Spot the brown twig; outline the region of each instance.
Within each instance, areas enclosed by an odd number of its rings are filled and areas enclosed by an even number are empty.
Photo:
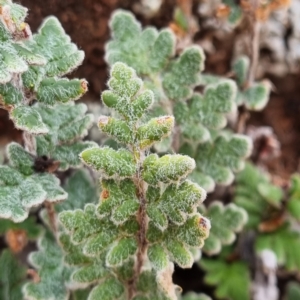
[[[45,202],[45,207],[47,211],[49,219],[50,226],[53,231],[53,232],[55,236],[57,231],[56,220],[56,215],[54,207],[54,204],[50,202],[46,201]]]
[[[259,0],[252,0],[252,7],[249,12],[250,24],[252,24],[252,28],[251,33],[249,36],[249,42],[251,45],[251,52],[250,56],[251,56],[250,64],[247,81],[246,80],[245,88],[251,86],[255,79],[256,71],[259,59],[259,43],[260,27],[260,23],[256,15],[256,11],[259,5]],[[246,123],[250,115],[245,106],[241,107],[239,115],[236,128],[236,133],[242,133],[245,131]]]
[[[134,273],[133,277],[128,284],[128,300],[132,300],[136,293],[136,285],[141,273],[144,262],[146,256],[148,244],[146,237],[148,222],[146,211],[145,183],[141,177],[140,172],[137,172],[135,180],[136,189],[136,193],[140,203],[140,206],[138,211],[137,220],[139,224],[140,228],[137,236],[138,248],[137,253],[137,257],[134,268]],[[143,158],[142,153],[139,153],[138,158],[140,165]]]

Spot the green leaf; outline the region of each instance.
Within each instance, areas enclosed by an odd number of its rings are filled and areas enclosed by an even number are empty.
[[[133,135],[129,126],[128,126],[126,121],[116,119],[111,117],[101,116],[99,119],[98,124],[101,130],[102,131],[110,136],[112,136],[120,142],[122,143],[129,144],[133,142]]]
[[[120,206],[115,209],[112,214],[112,221],[117,225],[121,224],[128,220],[129,217],[136,214],[139,208],[139,202],[134,199],[135,200],[131,200],[123,202]]]
[[[53,105],[57,103],[57,102],[62,103],[66,103],[72,100],[76,100],[80,98],[87,90],[87,82],[84,80],[75,79],[69,80],[64,78],[62,79],[50,78],[46,78],[42,80],[37,91],[37,100],[42,103],[48,105]]]
[[[26,176],[33,174],[34,158],[31,154],[26,151],[22,146],[18,144],[13,142],[14,143],[10,143],[7,147],[7,154],[11,165],[15,168],[21,173]]]
[[[246,223],[248,218],[245,210],[239,207],[232,203],[225,206],[219,201],[214,201],[203,214],[212,221],[212,225],[209,236],[206,240],[204,245],[203,250],[206,254],[211,255],[218,254],[221,250],[222,245],[229,245],[233,243],[236,238],[235,233],[241,231]]]
[[[233,172],[240,172],[244,167],[244,160],[250,155],[252,148],[252,144],[249,138],[243,135],[234,134],[230,137],[222,136],[217,137],[213,142],[204,143],[199,145],[196,151],[195,158],[197,165],[197,171],[208,177],[216,183],[222,185],[226,186],[232,183],[234,176]],[[194,180],[201,185],[201,181],[203,177],[198,178],[193,177]],[[210,192],[214,189],[213,185],[209,191]],[[204,182],[208,182],[206,178]]]
[[[36,183],[40,184],[46,193],[46,200],[49,202],[56,202],[64,200],[68,197],[68,194],[60,187],[60,183],[59,179],[52,174],[48,173],[43,173],[41,174],[36,174],[31,177]]]
[[[91,292],[87,300],[99,300],[97,299],[106,300],[116,300],[120,299],[120,298],[124,292],[124,289],[123,284],[116,279],[115,278],[111,278],[106,280],[102,283],[94,288]]]
[[[202,294],[197,294],[193,292],[189,292],[183,296],[182,299],[183,300],[211,300],[211,298],[210,297],[206,295],[201,293]]]
[[[60,212],[66,210],[84,209],[85,204],[90,203],[95,204],[98,199],[97,188],[93,183],[89,175],[83,170],[77,170],[70,176],[64,186],[64,190],[68,193],[68,198],[64,201],[55,205],[55,211]]]
[[[181,100],[185,100],[191,96],[194,85],[195,86],[200,82],[199,73],[203,70],[204,66],[204,53],[201,48],[196,46],[191,46],[193,47],[186,48],[177,60],[173,62],[163,78],[162,83],[165,92],[167,97],[172,100],[177,101]]]
[[[265,249],[271,249],[275,253],[277,257],[278,265],[283,266],[289,271],[296,271],[300,270],[300,254],[297,250],[300,246],[300,236],[298,232],[292,230],[288,224],[282,225],[282,227],[275,231],[270,233],[263,233],[258,236],[255,243],[255,248],[256,252],[260,252]]]
[[[232,66],[232,70],[234,71],[237,83],[239,86],[239,87],[243,88],[244,84],[245,84],[247,79],[249,66],[250,64],[250,60],[248,56],[239,56],[234,62]]]
[[[38,246],[39,250],[30,254],[29,259],[30,263],[38,270],[40,281],[36,283],[31,282],[26,284],[23,289],[24,296],[26,299],[45,300],[49,300],[53,299],[60,300],[68,300],[70,293],[68,287],[70,283],[70,277],[73,269],[64,265],[63,260],[63,255],[62,251],[53,238],[52,238],[49,233],[39,240]]]
[[[28,178],[22,181],[23,182],[14,186],[7,186],[1,187],[0,192],[0,218],[10,219],[16,222],[21,222],[25,220],[28,216],[30,208],[38,205],[42,203],[46,198],[47,193],[44,190],[41,185],[36,183],[33,179]]]
[[[224,80],[214,85],[209,85],[205,90],[204,95],[196,93],[186,102],[179,102],[174,105],[174,113],[177,123],[180,125],[182,134],[184,139],[188,140],[192,143],[202,143],[211,139],[211,137],[209,129],[221,129],[225,127],[227,123],[226,114],[233,111],[235,108],[236,86],[234,82],[229,80]]]
[[[159,32],[154,27],[149,27],[142,31],[140,23],[137,21],[132,13],[121,10],[117,10],[113,15],[109,24],[112,32],[112,39],[106,46],[106,60],[111,65],[117,62],[123,62],[132,67],[140,74],[150,74],[155,73],[163,69],[166,65],[169,58],[173,55],[175,47],[175,38],[170,30],[163,30]]]
[[[159,203],[156,204],[157,208],[161,211],[174,223],[178,225],[183,224],[186,220],[188,215],[194,214],[196,211],[196,207],[200,205],[204,200],[206,196],[206,192],[200,187],[196,184],[187,180],[180,184],[173,184],[168,186],[163,193],[160,198]]]
[[[195,214],[187,219],[185,223],[181,226],[175,227],[176,229],[170,228],[170,233],[169,238],[176,239],[181,242],[188,246],[193,247],[201,248],[204,244],[204,240],[208,237],[211,226],[209,220],[199,214]]]
[[[50,132],[46,135],[36,137],[37,148],[37,152],[40,157],[45,156],[50,159],[52,159],[60,162],[59,169],[61,170],[65,170],[72,166],[73,167],[78,167],[82,164],[78,155],[85,149],[95,145],[95,143],[86,141],[86,142],[79,141],[79,139],[87,135],[89,129],[92,124],[93,119],[92,115],[86,113],[87,109],[86,105],[82,104],[75,105],[73,103],[66,105],[56,105],[53,107],[49,107],[39,104],[34,106],[38,111],[47,127]]]
[[[296,175],[293,175],[291,179],[291,186],[289,192],[289,199],[287,205],[287,209],[291,216],[297,220],[297,221],[300,220],[300,177],[297,173]]]
[[[149,205],[147,208],[147,214],[150,219],[156,227],[163,231],[167,228],[168,222],[167,218],[165,213],[162,212],[160,207],[156,204],[152,205]]]
[[[263,198],[272,205],[278,208],[280,208],[283,195],[283,192],[281,188],[273,185],[269,183],[259,183],[257,187],[258,191]]]
[[[187,156],[181,155],[165,155],[160,158],[155,154],[150,154],[144,161],[143,167],[143,171],[142,175],[144,180],[150,184],[156,185],[159,182],[169,183],[172,182],[176,182],[185,177],[195,168],[195,161],[191,158]]]
[[[300,295],[300,286],[298,282],[289,282],[287,286],[286,296],[285,299],[288,300],[295,300],[299,299]]]
[[[156,270],[160,270],[164,269],[168,266],[169,260],[168,256],[164,248],[158,244],[153,245],[149,246],[148,251],[148,256],[150,261],[152,265]]]
[[[12,40],[8,40],[0,43],[0,49],[0,83],[3,84],[8,83],[12,78],[13,74],[20,74],[28,70],[28,66],[24,60],[20,57],[17,51],[14,47],[13,42]]]
[[[109,266],[119,266],[123,264],[130,256],[134,255],[137,249],[137,242],[135,238],[124,238],[120,240],[119,240],[117,244],[112,247],[108,253],[106,259],[106,264]]]
[[[47,60],[41,55],[35,53],[25,46],[26,45],[20,44],[13,44],[13,45],[15,49],[18,53],[20,57],[21,57],[30,65],[45,65],[47,62]]]
[[[191,268],[194,262],[194,259],[191,253],[181,242],[173,240],[174,241],[170,240],[166,243],[166,247],[172,260],[182,268]]]
[[[228,17],[228,21],[233,25],[237,25],[241,20],[243,16],[243,12],[242,9],[239,4],[238,4],[233,0],[222,0],[222,2],[226,5],[230,7],[230,13]]]
[[[42,119],[39,113],[34,107],[28,106],[19,106],[15,108],[10,112],[10,117],[13,121],[17,129],[20,129],[28,132],[34,134],[43,134],[48,133],[48,129],[46,125],[44,124]]]
[[[102,148],[90,148],[85,150],[80,154],[83,161],[85,163],[89,166],[99,171],[101,171],[107,176],[111,177],[115,176],[126,177],[131,177],[135,173],[136,169],[133,156],[128,150],[122,149],[116,151],[108,147],[104,147]]]
[[[19,105],[21,102],[23,98],[22,92],[17,88],[10,83],[6,83],[8,84],[0,84],[0,104],[7,107]]]
[[[37,54],[43,55],[47,59],[47,63],[45,66],[46,74],[51,77],[57,76],[61,76],[69,73],[80,65],[84,59],[84,55],[83,51],[79,51],[75,44],[71,43],[70,38],[65,32],[57,18],[52,16],[45,19],[39,30],[37,34],[34,35],[32,40],[25,44]]]
[[[174,117],[172,116],[164,116],[162,117],[156,118],[152,118],[150,121],[143,125],[139,127],[137,132],[137,136],[140,142],[140,147],[143,149],[149,147],[154,143],[160,141],[165,137],[166,137],[171,134],[172,130],[174,126]]]
[[[237,184],[235,192],[234,201],[239,207],[243,208],[247,211],[248,217],[246,228],[258,229],[260,223],[269,217],[269,213],[266,216],[266,212],[274,212],[276,216],[280,212],[282,196],[282,191],[277,187],[271,184],[270,179],[267,175],[259,169],[252,165],[247,163],[244,170],[237,175],[236,180]]]
[[[8,166],[0,165],[0,183],[1,187],[3,185],[14,186],[20,184],[24,179],[23,175],[16,170]]]
[[[103,226],[102,222],[97,218],[96,213],[96,208],[93,204],[89,204],[85,206],[84,211],[79,209],[75,210],[61,212],[58,217],[60,221],[67,231],[71,233],[73,243],[78,244],[82,242],[91,236],[101,231],[101,226]]]
[[[216,286],[215,294],[216,298],[221,299],[227,298],[234,300],[242,300],[240,299],[249,300],[250,298],[250,276],[248,268],[246,264],[242,262],[227,263],[219,259],[218,260],[206,259],[201,259],[199,263],[200,265],[207,273],[205,277],[205,281],[207,284]]]
[[[118,62],[113,65],[110,74],[111,77],[108,83],[110,90],[107,90],[102,93],[102,100],[106,106],[113,108],[123,116],[125,120],[129,119],[135,121],[142,117],[142,116],[151,105],[154,97],[152,91],[148,90],[139,91],[142,87],[143,83],[136,75],[135,70],[122,63]],[[105,122],[100,122],[100,127],[105,129],[104,125],[109,125],[109,118],[105,118]],[[123,123],[124,138],[129,134],[125,128]],[[114,135],[120,140],[123,134],[116,135],[116,129]],[[134,131],[133,126],[130,130]]]

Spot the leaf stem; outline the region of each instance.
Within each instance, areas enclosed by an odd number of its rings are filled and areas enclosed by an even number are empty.
[[[254,82],[255,78],[256,71],[259,59],[259,45],[260,27],[260,23],[257,19],[256,15],[256,11],[259,5],[258,0],[253,0],[251,13],[249,15],[252,26],[251,34],[249,36],[249,42],[251,45],[251,57],[250,64],[247,81],[246,80],[245,88],[249,87]],[[249,118],[249,113],[244,104],[240,111],[236,127],[236,133],[242,133],[245,131],[246,123]]]
[[[51,229],[52,229],[55,236],[56,236],[57,229],[56,222],[56,215],[54,207],[54,204],[50,202],[46,201],[45,202],[45,207],[47,211],[49,219]]]
[[[142,165],[143,153],[140,153],[139,158],[139,170],[136,174],[135,178],[136,192],[138,198],[140,202],[140,205],[137,216],[137,220],[139,224],[139,229],[137,237],[138,247],[137,254],[137,258],[135,262],[134,269],[134,274],[132,279],[129,284],[128,295],[128,300],[132,300],[136,293],[136,285],[141,273],[145,258],[147,253],[148,243],[146,237],[148,222],[146,211],[146,206],[147,202],[145,194],[145,183],[141,176],[140,170]]]

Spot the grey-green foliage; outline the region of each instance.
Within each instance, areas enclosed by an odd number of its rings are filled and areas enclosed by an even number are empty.
[[[198,164],[199,172],[193,173],[193,178],[209,191],[213,191],[216,183],[225,185],[229,185],[232,181],[234,176],[232,171],[237,172],[243,168],[243,160],[251,153],[251,142],[242,136],[236,135],[230,143],[216,138],[227,123],[226,114],[236,110],[237,87],[233,80],[220,80],[214,79],[212,84],[206,87],[203,94],[193,92],[194,88],[201,83],[201,71],[203,70],[205,57],[202,49],[195,45],[185,48],[178,58],[174,56],[175,40],[172,32],[166,28],[160,31],[150,27],[142,29],[140,24],[131,13],[118,9],[112,16],[110,24],[113,39],[106,44],[106,60],[111,65],[119,60],[136,69],[138,75],[144,79],[146,86],[154,90],[155,100],[151,114],[156,116],[161,112],[175,115],[176,127],[175,143],[184,148],[186,142],[194,149],[199,145],[197,151],[187,153],[195,158],[200,157],[201,159]],[[174,143],[165,140],[163,144],[155,145],[155,149],[163,149],[168,152]],[[236,150],[230,146],[231,143],[235,144]],[[114,101],[110,97],[107,102]],[[107,97],[103,97],[104,102]]]
[[[9,159],[9,166],[0,166],[0,184],[1,188],[0,193],[0,214],[1,218],[7,218],[12,220],[15,222],[20,222],[24,220],[28,217],[29,209],[34,206],[41,205],[44,201],[53,202],[60,201],[66,199],[67,195],[65,191],[60,187],[58,179],[53,174],[47,173],[34,173],[35,162],[35,158],[20,145],[15,143],[10,143],[7,148],[7,152]]]
[[[14,74],[20,74],[28,70],[28,64],[37,64],[37,65],[45,63],[45,59],[40,55],[29,50],[24,44],[19,41],[19,39],[24,39],[28,33],[28,25],[24,21],[27,15],[27,8],[17,4],[13,3],[9,0],[3,0],[0,2],[1,8],[1,14],[2,16],[0,24],[0,38],[1,42],[0,51],[0,68],[1,72],[0,79],[0,84],[6,84],[13,78]]]
[[[231,203],[225,206],[219,201],[214,201],[207,209],[203,206],[199,209],[202,214],[207,217],[211,220],[213,225],[211,229],[210,234],[204,245],[203,250],[206,254],[211,255],[217,254],[221,251],[222,245],[230,245],[235,241],[236,237],[236,232],[240,232],[243,228],[248,218],[246,211],[233,203]]]
[[[64,190],[68,193],[68,198],[64,201],[55,205],[56,212],[60,212],[64,210],[68,210],[83,209],[86,203],[96,203],[98,200],[97,188],[92,180],[88,174],[83,170],[76,170],[68,179],[63,186]]]
[[[239,106],[244,104],[248,110],[261,111],[267,104],[269,99],[269,95],[271,90],[271,85],[266,81],[255,82],[251,83],[247,83],[247,75],[249,71],[249,58],[245,56],[241,56],[236,59],[232,65],[232,69],[235,74],[237,83],[239,88],[236,98],[236,101]]]
[[[38,300],[51,299],[77,299],[79,300],[86,299],[90,291],[89,289],[75,290],[76,289],[85,287],[83,281],[76,280],[76,276],[72,279],[71,275],[76,269],[73,265],[72,261],[84,256],[79,254],[80,248],[72,252],[72,255],[66,255],[61,246],[62,243],[67,253],[69,249],[66,245],[70,238],[63,232],[61,226],[56,226],[58,231],[55,235],[58,235],[59,243],[48,230],[43,237],[38,240],[39,251],[31,253],[29,261],[39,274],[39,282],[31,282],[24,286],[23,291],[27,299]],[[55,208],[56,212],[61,212],[69,209],[71,210],[82,209],[88,203],[97,202],[97,190],[90,177],[84,170],[76,170],[70,177],[64,185],[64,189],[68,192],[68,198],[62,203],[56,204]],[[50,229],[49,217],[44,209],[40,215],[45,224]],[[86,275],[93,276],[89,267]],[[86,264],[91,261],[83,258],[82,262]],[[65,265],[64,259],[69,264]],[[73,245],[72,250],[77,249]],[[81,274],[81,270],[76,274]]]
[[[49,17],[42,24],[37,34],[34,35],[32,39],[26,41],[26,46],[36,53],[42,55],[46,58],[47,62],[45,65],[36,67],[35,66],[31,66],[28,71],[23,74],[23,78],[24,86],[29,90],[35,93],[36,100],[45,104],[52,105],[58,102],[63,103],[78,99],[87,89],[85,81],[76,79],[69,80],[65,78],[59,78],[62,76],[69,73],[83,62],[84,55],[83,51],[78,50],[77,46],[70,41],[70,37],[66,34],[58,20],[54,17]]]
[[[23,286],[23,294],[26,300],[50,300],[54,299],[59,300],[68,300],[70,293],[70,284],[71,286],[70,276],[74,269],[72,267],[64,266],[62,250],[56,242],[51,233],[47,232],[38,242],[38,251],[30,253],[29,261],[32,266],[38,270],[39,282],[35,283],[30,281]]]
[[[89,127],[91,126],[93,119],[92,114],[86,114],[87,109],[86,105],[82,104],[75,105],[72,103],[67,105],[58,104],[53,107],[48,107],[42,104],[38,104],[34,106],[37,111],[41,116],[44,123],[47,129],[48,134],[36,136],[37,153],[39,157],[45,156],[49,159],[52,159],[59,162],[59,170],[65,170],[71,167],[79,167],[81,163],[78,155],[85,149],[95,145],[93,142],[80,140],[87,135]]]
[[[183,267],[191,267],[194,261],[193,253],[195,249],[203,246],[203,241],[207,237],[210,227],[210,222],[197,212],[197,208],[204,199],[206,194],[204,190],[185,178],[195,167],[194,159],[183,155],[166,155],[161,157],[148,153],[148,148],[170,134],[174,125],[174,118],[170,116],[162,116],[146,121],[141,118],[153,103],[153,92],[144,88],[143,83],[136,75],[134,70],[122,63],[115,63],[111,70],[111,77],[108,83],[110,90],[102,92],[102,99],[105,105],[118,112],[118,118],[101,116],[98,123],[100,129],[123,144],[124,148],[116,150],[106,146],[89,148],[81,153],[82,162],[101,172],[101,193],[99,205],[87,204],[83,210],[63,211],[58,215],[66,233],[60,235],[60,241],[66,252],[65,262],[78,267],[71,279],[79,285],[95,285],[87,299],[124,299],[126,293],[131,294],[131,299],[177,299],[175,288],[172,283],[173,262]]]
[[[214,190],[215,184],[228,185],[232,183],[234,179],[234,172],[240,172],[244,167],[244,160],[250,155],[252,148],[251,140],[246,136],[238,134],[226,134],[219,134],[213,141],[202,143],[195,147],[192,145],[187,143],[183,144],[179,151],[180,152],[190,155],[195,158],[197,165],[196,171],[191,176],[191,178],[203,186],[209,192]]]
[[[22,265],[21,265],[17,259],[9,250],[6,249],[1,252],[0,258],[0,298],[3,300],[19,300],[23,298],[21,288],[22,290],[22,285],[26,277],[26,268]]]
[[[47,18],[43,23],[37,34],[32,36],[29,27],[24,21],[27,13],[27,9],[10,1],[2,1],[1,5],[0,34],[2,41],[1,46],[4,50],[0,52],[0,60],[1,76],[6,74],[7,69],[11,76],[4,81],[0,81],[0,99],[1,107],[7,110],[16,128],[25,131],[24,138],[25,149],[13,142],[7,148],[9,166],[0,165],[0,218],[11,219],[15,222],[20,222],[26,219],[30,209],[45,202],[57,202],[67,198],[67,194],[60,186],[60,182],[52,173],[58,169],[65,170],[71,167],[80,167],[79,153],[96,144],[80,140],[85,136],[92,122],[92,116],[86,113],[87,108],[84,104],[74,105],[73,100],[77,99],[87,91],[87,84],[85,80],[62,78],[80,65],[84,57],[83,51],[78,50],[77,46],[71,42],[70,38],[64,31],[58,20],[54,17]],[[14,64],[23,70],[9,69]],[[14,53],[10,48],[14,49]]]
[[[232,70],[238,87],[237,92],[235,96],[235,103],[239,106],[244,105],[248,110],[255,111],[260,111],[264,109],[268,102],[271,90],[271,85],[269,81],[265,80],[250,82],[248,82],[248,76],[250,61],[247,56],[239,56],[232,64]],[[211,75],[206,75],[206,74],[202,76],[201,81],[202,84],[209,84],[223,81],[223,78]]]
[[[41,115],[36,107],[28,105],[33,99],[47,105],[54,105],[57,103],[66,103],[79,98],[87,91],[87,84],[85,80],[61,78],[62,76],[70,72],[81,64],[85,54],[76,47],[70,40],[70,36],[66,35],[58,20],[54,17],[47,18],[40,28],[39,33],[32,36],[29,30],[27,36],[22,37],[22,40],[17,40],[17,34],[12,30],[20,30],[19,26],[25,29],[29,26],[22,22],[26,15],[21,14],[21,6],[16,7],[15,4],[9,4],[11,8],[7,15],[9,22],[4,17],[0,23],[2,38],[3,42],[0,51],[2,62],[1,76],[5,77],[0,83],[0,102],[2,107],[8,110],[16,128],[35,134],[44,134],[50,132],[43,120]],[[20,14],[12,15],[9,13],[20,8]],[[9,26],[7,22],[11,23],[16,26]],[[24,12],[28,11],[24,7]]]

